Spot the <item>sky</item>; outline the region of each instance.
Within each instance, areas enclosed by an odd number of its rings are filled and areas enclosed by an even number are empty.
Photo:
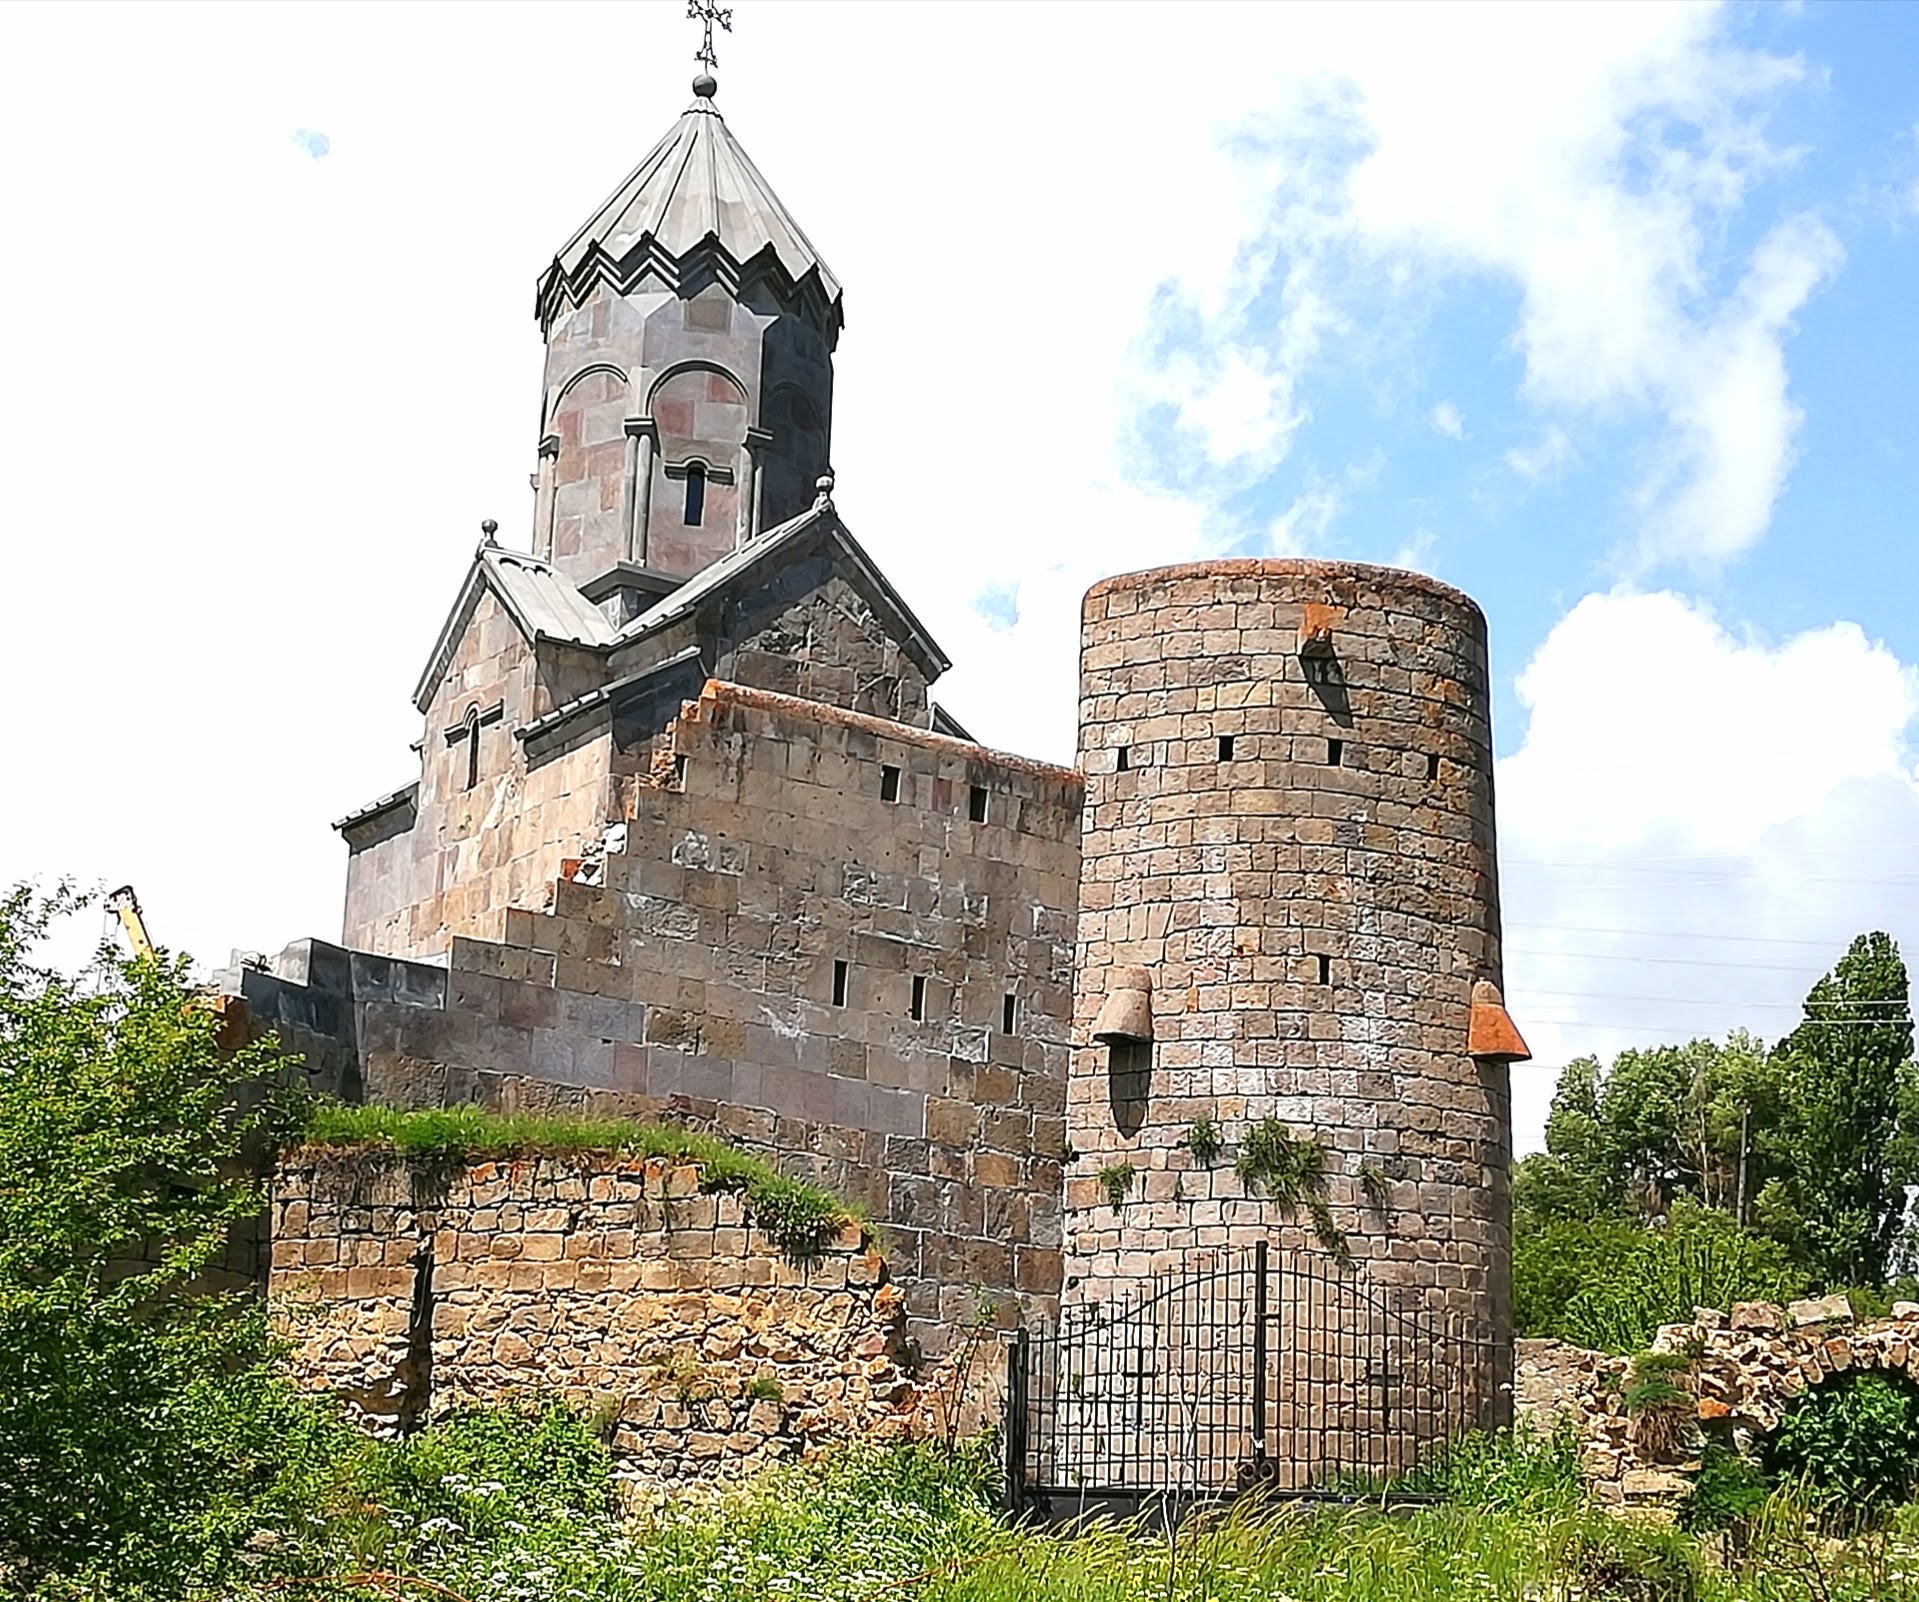
[[[1919,6],[859,4],[740,0],[718,48],[721,111],[847,288],[832,443],[839,509],[958,663],[939,696],[985,742],[1038,757],[1072,759],[1078,598],[1104,574],[1213,555],[1303,555],[1412,565],[1472,593],[1490,618],[1508,1004],[1536,1053],[1514,1072],[1518,1146],[1536,1146],[1557,1069],[1570,1058],[1745,1028],[1775,1039],[1854,933],[1881,927],[1919,953],[1919,293]],[[541,366],[532,290],[545,262],[685,108],[698,32],[676,0],[612,5],[0,7],[0,475],[8,510],[0,609],[8,755],[0,788],[0,878],[137,884],[156,937],[209,964],[339,929],[345,855],[331,821],[411,778],[412,686],[488,516],[514,544],[529,538]]]

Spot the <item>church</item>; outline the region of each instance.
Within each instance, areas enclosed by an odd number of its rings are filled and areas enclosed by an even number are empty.
[[[1477,1417],[1510,1370],[1509,1064],[1527,1053],[1502,1004],[1486,622],[1471,599],[1423,575],[1344,563],[1236,559],[1121,575],[1093,587],[1083,603],[1079,755],[1067,768],[981,746],[933,698],[949,659],[836,511],[831,463],[835,353],[844,323],[842,285],[726,125],[706,70],[684,114],[545,268],[534,296],[545,361],[525,550],[488,523],[412,690],[421,722],[404,783],[339,820],[348,863],[341,941],[303,940],[221,977],[331,1091],[355,1101],[668,1118],[715,1131],[854,1201],[879,1225],[914,1335],[937,1351],[985,1300],[1008,1322],[1134,1295],[1199,1251],[1271,1240],[1324,1258],[1353,1309],[1368,1295],[1471,1327]],[[1309,1191],[1262,1183],[1253,1152],[1313,1153]]]

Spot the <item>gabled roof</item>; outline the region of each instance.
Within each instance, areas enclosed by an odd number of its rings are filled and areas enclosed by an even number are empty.
[[[423,713],[430,703],[482,593],[490,588],[530,643],[542,639],[601,649],[612,644],[614,632],[608,618],[548,563],[528,553],[507,550],[489,542],[480,545],[464,585],[441,630],[415,691],[415,704]]]
[[[722,590],[749,582],[759,571],[782,561],[804,540],[814,536],[836,544],[847,561],[864,580],[870,595],[889,611],[902,641],[918,659],[930,682],[951,667],[951,662],[918,618],[840,519],[829,497],[822,495],[812,507],[794,518],[760,534],[699,573],[622,627],[612,641],[616,648],[635,642],[695,612],[705,600]]]
[[[557,309],[556,294],[563,284],[579,288],[600,271],[622,282],[633,274],[625,269],[649,259],[667,272],[701,247],[716,245],[736,272],[768,251],[795,287],[813,282],[836,323],[840,318],[841,287],[806,236],[728,129],[712,101],[713,79],[703,76],[695,81],[696,100],[616,191],[560,249],[539,285],[535,312],[545,324]]]

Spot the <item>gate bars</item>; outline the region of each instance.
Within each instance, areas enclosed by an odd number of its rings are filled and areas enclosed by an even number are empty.
[[[1008,1509],[1047,1508],[1056,1498],[1082,1506],[1158,1498],[1219,1499],[1260,1484],[1291,1496],[1377,1494],[1419,1467],[1434,1449],[1470,1431],[1505,1423],[1510,1348],[1481,1333],[1462,1329],[1458,1313],[1422,1305],[1422,1291],[1379,1286],[1318,1253],[1275,1253],[1261,1240],[1249,1248],[1208,1251],[1115,1304],[1070,1307],[1051,1325],[1018,1330],[1006,1349],[1005,1447]]]

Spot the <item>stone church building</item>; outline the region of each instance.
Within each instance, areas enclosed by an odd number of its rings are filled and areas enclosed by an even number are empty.
[[[406,783],[339,820],[348,855],[343,940],[304,940],[222,979],[349,1099],[672,1117],[717,1130],[860,1202],[881,1225],[909,1318],[930,1343],[989,1295],[1008,1317],[1123,1293],[1192,1251],[1262,1234],[1314,1249],[1302,1220],[1233,1172],[1235,1142],[1273,1118],[1325,1152],[1325,1201],[1351,1250],[1351,1269],[1497,1332],[1509,1327],[1509,1062],[1526,1054],[1502,1007],[1485,621],[1470,599],[1423,576],[1346,564],[1232,560],[1108,579],[1085,599],[1078,765],[1028,761],[978,744],[932,698],[949,659],[835,510],[830,462],[842,286],[726,126],[705,73],[685,114],[550,262],[534,300],[546,355],[528,549],[501,544],[489,523],[412,690],[421,722]],[[1217,1127],[1226,1153],[1203,1161],[1193,1129]]]

